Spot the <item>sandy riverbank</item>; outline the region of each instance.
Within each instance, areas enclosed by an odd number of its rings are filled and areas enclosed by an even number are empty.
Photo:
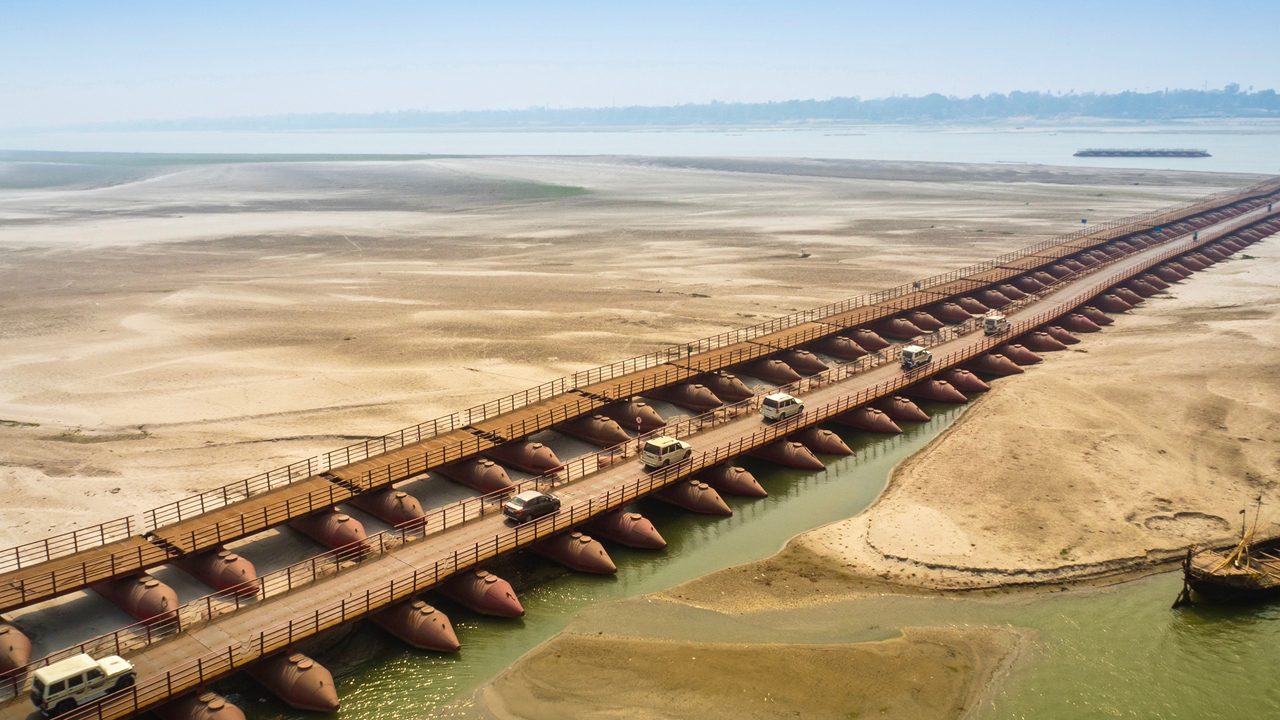
[[[46,166],[17,166],[0,189],[0,433],[0,488],[20,522],[0,528],[0,546],[120,516],[527,387],[573,371],[989,257],[1077,226],[1079,216],[1118,217],[1250,183],[1247,176],[973,166],[970,181],[952,165],[761,161],[692,167],[610,158],[458,158],[403,162],[255,162],[130,165],[120,173],[90,165],[74,166],[24,186],[15,181]]]

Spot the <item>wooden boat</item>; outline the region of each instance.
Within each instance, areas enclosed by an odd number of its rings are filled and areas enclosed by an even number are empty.
[[[1197,550],[1194,546],[1189,548],[1183,561],[1184,587],[1173,607],[1191,603],[1193,594],[1204,599],[1245,601],[1280,596],[1280,536],[1255,540],[1257,517],[1256,511],[1253,525],[1246,530],[1242,519],[1241,539],[1233,548]]]

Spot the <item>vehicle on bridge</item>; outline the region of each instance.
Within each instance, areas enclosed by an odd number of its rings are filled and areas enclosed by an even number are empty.
[[[804,409],[803,401],[786,393],[774,393],[763,397],[760,410],[761,414],[766,421],[780,421],[801,414]]]
[[[660,436],[648,440],[643,447],[640,454],[640,458],[643,464],[650,468],[660,468],[681,462],[689,458],[692,453],[692,448],[689,443],[667,436]]]
[[[132,664],[119,656],[113,655],[96,660],[88,654],[81,653],[53,663],[34,672],[30,695],[33,702],[47,718],[70,712],[79,706],[96,700],[108,694],[122,690],[134,684],[137,675]]]
[[[502,508],[503,514],[519,523],[536,519],[557,512],[562,504],[556,496],[536,490],[526,490],[515,495],[504,503]]]
[[[903,370],[908,371],[916,370],[932,362],[933,358],[932,353],[919,345],[908,345],[901,350],[901,366]]]
[[[985,336],[993,336],[1005,334],[1010,330],[1011,325],[1004,315],[996,312],[990,312],[983,316],[982,320],[983,332]]]

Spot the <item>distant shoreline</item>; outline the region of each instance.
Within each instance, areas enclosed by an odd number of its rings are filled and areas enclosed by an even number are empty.
[[[184,163],[294,161],[419,161],[445,158],[526,157],[662,159],[802,159],[806,162],[850,162],[931,163],[1041,167],[1126,169],[1275,175],[1280,172],[1280,121],[1186,121],[1173,123],[1095,122],[1052,123],[1016,120],[997,123],[864,124],[832,123],[733,124],[672,127],[599,127],[465,128],[287,129],[256,131],[193,131],[187,130],[19,133],[0,131],[0,178],[13,173],[6,162],[117,162],[130,153],[127,163],[146,165],[176,160]],[[1081,147],[1133,147],[1205,147],[1211,158],[1073,158]],[[69,155],[86,152],[97,157]]]
[[[827,119],[820,118],[767,121],[616,123],[567,122],[427,123],[392,126],[355,122],[337,125],[274,124],[256,125],[249,123],[239,126],[229,118],[224,126],[218,122],[124,123],[40,128],[34,127],[0,128],[0,135],[128,133],[387,133],[580,133],[757,132],[791,131],[874,130],[952,131],[961,130],[988,131],[1094,131],[1106,129],[1155,132],[1164,129],[1219,131],[1233,127],[1254,129],[1266,132],[1280,132],[1280,117],[1244,117],[1240,116],[1132,119],[1087,116],[1059,117],[1007,117],[1009,118],[894,121]]]

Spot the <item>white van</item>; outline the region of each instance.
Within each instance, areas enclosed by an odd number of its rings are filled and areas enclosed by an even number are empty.
[[[659,468],[678,463],[688,459],[692,453],[691,445],[683,441],[666,436],[660,436],[648,440],[643,447],[640,456],[642,463],[651,468]]]
[[[989,336],[1000,335],[1008,332],[1011,326],[1005,315],[992,311],[983,316],[982,323],[984,335]]]
[[[800,399],[785,393],[774,393],[763,397],[760,410],[763,417],[769,421],[783,420],[801,414],[804,409],[804,404]]]
[[[113,655],[97,660],[83,653],[53,663],[34,672],[30,695],[33,702],[46,717],[64,714],[106,695],[126,688],[134,684],[136,674],[132,664],[120,657]]]

